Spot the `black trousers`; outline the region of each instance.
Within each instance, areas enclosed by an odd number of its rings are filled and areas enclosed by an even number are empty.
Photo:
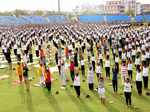
[[[148,76],[143,76],[144,88],[147,89],[148,87]]]
[[[60,71],[61,67],[62,66],[58,66],[59,74],[60,75],[61,75]]]
[[[36,57],[39,57],[39,50],[36,50]]]
[[[49,90],[47,91],[51,91],[51,82],[46,82],[46,88]]]
[[[110,67],[105,67],[106,73],[106,77],[109,77],[110,79]]]
[[[131,105],[131,92],[124,92],[124,94],[126,99],[126,103],[127,105]]]
[[[84,65],[81,65],[81,67],[82,75],[85,76],[85,69]]]
[[[93,71],[95,71],[95,61],[92,61]]]
[[[117,69],[117,73],[119,73],[119,63],[115,63],[115,64],[117,68],[115,69]]]
[[[70,71],[72,81],[74,81],[74,71]]]
[[[32,54],[29,54],[30,63],[33,63],[33,59]]]
[[[56,53],[55,56],[56,64],[58,64],[58,53]]]
[[[138,92],[138,94],[142,94],[142,81],[136,81],[136,85]]]
[[[80,86],[74,86],[77,96],[80,96]]]
[[[135,55],[132,55],[132,59],[134,63],[135,61]]]
[[[117,92],[118,88],[118,85],[117,80],[112,80],[113,88],[114,92]]]
[[[100,77],[100,73],[96,73],[98,79]]]
[[[94,90],[94,83],[89,83],[89,90]]]
[[[17,49],[14,49],[14,53],[16,57],[17,55]]]
[[[101,66],[103,67],[103,61],[104,60],[100,59]]]
[[[132,79],[132,70],[128,70],[128,74],[131,79]]]
[[[18,60],[22,61],[21,60],[21,56],[22,55],[18,54],[17,55]]]

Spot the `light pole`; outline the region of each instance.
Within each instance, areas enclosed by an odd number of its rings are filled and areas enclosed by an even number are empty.
[[[60,12],[60,0],[58,0],[58,12]]]

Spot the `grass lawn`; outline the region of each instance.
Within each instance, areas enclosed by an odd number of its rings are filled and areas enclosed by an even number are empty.
[[[77,99],[76,96],[74,88],[71,88],[70,85],[72,85],[72,81],[71,81],[69,69],[66,70],[66,74],[68,79],[69,77],[69,82],[67,82],[67,88],[66,90],[62,90],[60,89],[61,83],[60,77],[58,73],[53,73],[51,77],[55,79],[58,78],[58,80],[54,80],[52,83],[52,92],[50,95],[45,88],[41,87],[34,87],[33,84],[38,83],[40,79],[39,80],[38,72],[38,68],[34,68],[31,66],[28,67],[30,68],[29,75],[31,77],[35,77],[35,79],[34,80],[30,82],[31,88],[29,93],[26,92],[24,83],[17,85],[12,85],[12,81],[16,81],[18,80],[18,76],[16,73],[16,69],[11,72],[6,68],[7,69],[0,69],[0,76],[2,75],[6,75],[10,74],[12,77],[8,79],[2,80],[0,80],[0,112],[149,112],[150,110],[150,97],[149,97],[145,95],[145,91],[143,89],[143,94],[142,96],[138,96],[136,88],[134,81],[133,81],[132,100],[132,108],[128,109],[125,105],[125,99],[124,95],[119,95],[120,92],[123,92],[123,87],[122,89],[120,78],[120,73],[118,76],[119,81],[118,94],[114,94],[113,91],[112,86],[109,86],[108,83],[111,83],[111,80],[105,80],[106,98],[105,103],[103,106],[100,102],[99,97],[97,92],[92,92],[88,90],[88,84],[86,80],[86,82],[82,82],[83,78],[81,76],[81,100]],[[96,74],[94,74],[95,78],[95,88],[97,88],[97,83]],[[134,69],[133,77],[134,76],[133,80],[135,81],[135,77],[136,73]],[[86,77],[87,75],[87,67],[88,65],[86,61],[86,63]],[[87,93],[91,96],[90,98],[86,98]],[[113,101],[112,105],[108,102]],[[56,94],[56,91],[59,91],[59,94]],[[55,66],[55,64],[54,64],[49,67],[51,67]],[[17,67],[13,64],[13,68]],[[104,67],[102,71],[105,71]],[[111,78],[112,76],[112,71],[111,73]],[[149,77],[149,81],[150,83],[150,79]],[[149,82],[149,86],[150,88],[150,84]],[[112,61],[112,56],[111,59]]]

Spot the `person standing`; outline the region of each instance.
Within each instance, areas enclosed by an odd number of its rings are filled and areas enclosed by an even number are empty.
[[[87,81],[88,79],[89,90],[92,90],[93,92],[94,88],[94,80],[93,69],[90,63],[89,65],[88,72]]]
[[[99,87],[98,90],[99,95],[101,103],[102,104],[104,104],[105,94],[104,82],[104,78],[103,74],[101,74],[98,80]]]
[[[75,73],[74,84],[74,88],[76,92],[77,96],[77,98],[81,99],[80,98],[80,78],[79,71],[77,71],[76,75]]]
[[[148,89],[148,74],[149,70],[148,65],[146,62],[143,67],[143,79],[144,85],[144,89]]]
[[[23,71],[22,70],[22,66],[20,62],[18,62],[17,65],[17,75],[18,73],[20,84],[22,81],[22,75]]]
[[[115,64],[114,67],[112,69],[113,75],[112,82],[114,93],[117,93],[118,87],[118,83],[117,79],[118,81],[117,74],[118,74],[117,67]]]
[[[131,105],[131,99],[132,89],[131,91],[132,87],[131,82],[129,78],[125,79],[123,80],[125,80],[124,83],[124,93],[126,101],[126,104],[129,108]]]
[[[138,93],[141,97],[142,93],[142,71],[140,66],[137,67],[136,81],[136,85]]]
[[[74,61],[72,59],[70,62],[70,73],[72,81],[74,81]]]
[[[29,92],[30,87],[28,79],[28,72],[29,70],[26,63],[21,64],[23,65],[23,75],[26,87],[26,91]]]
[[[49,68],[46,68],[45,78],[45,82],[46,88],[47,88],[49,93],[51,93],[51,74]]]
[[[106,77],[110,79],[110,62],[108,54],[106,57],[105,65]]]

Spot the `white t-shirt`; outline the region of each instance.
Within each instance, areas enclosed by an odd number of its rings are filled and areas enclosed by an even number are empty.
[[[74,86],[80,86],[80,75],[76,76],[75,75],[74,82]]]
[[[110,67],[110,62],[111,61],[107,60],[105,62],[105,67]]]
[[[81,65],[84,65],[84,60],[81,60]]]
[[[101,67],[100,66],[96,66],[96,73],[100,73],[101,71]]]
[[[142,72],[137,72],[136,79],[136,81],[142,81]]]
[[[128,66],[128,70],[132,70],[132,63],[130,64],[129,62]]]
[[[140,63],[140,58],[136,58],[135,61],[135,65],[139,65]]]
[[[143,76],[148,76],[148,71],[149,71],[148,67],[144,68],[146,67],[143,67]]]
[[[95,61],[95,57],[93,55],[91,59],[93,61]]]
[[[131,92],[131,83],[126,83],[125,81],[124,86],[124,92]]]
[[[119,57],[115,57],[115,63],[119,63]]]

